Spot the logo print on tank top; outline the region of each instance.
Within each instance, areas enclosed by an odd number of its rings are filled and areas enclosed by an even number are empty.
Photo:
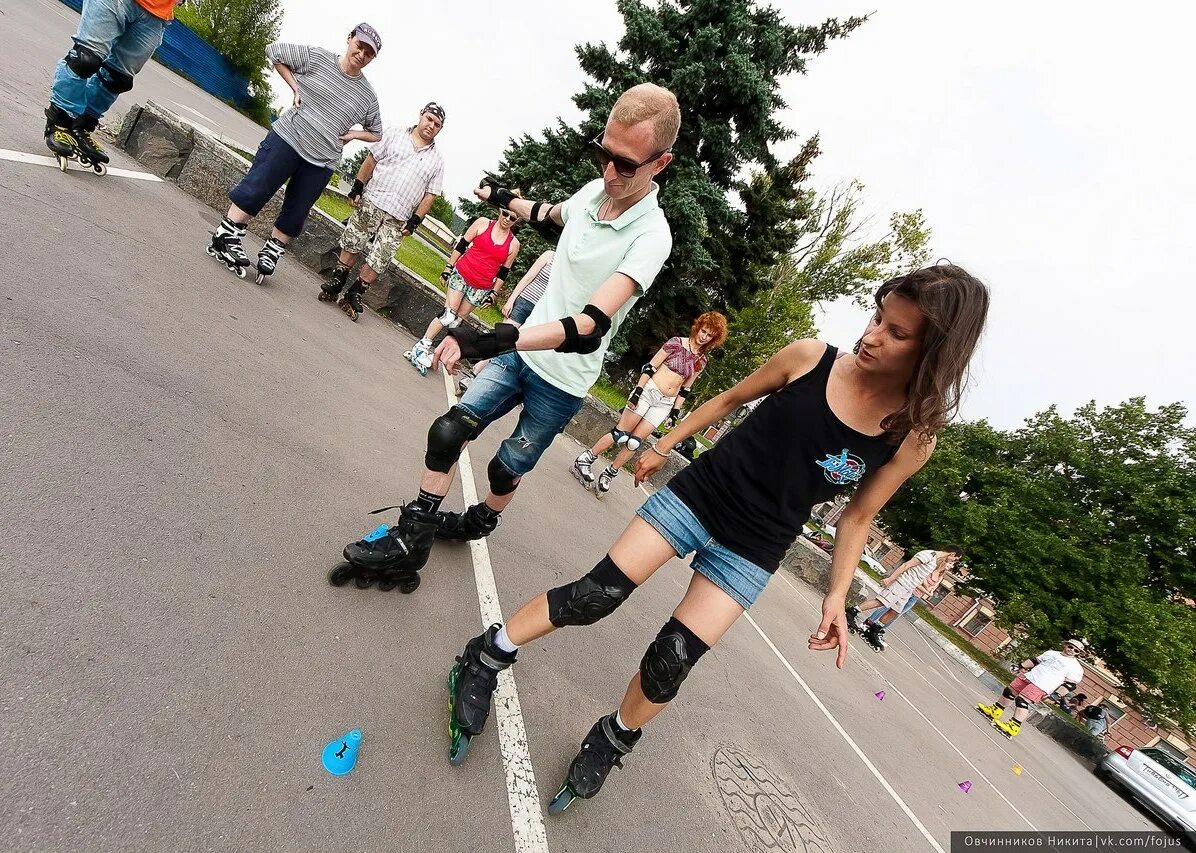
[[[837,485],[856,483],[861,480],[865,472],[865,463],[861,458],[850,453],[845,447],[839,454],[826,454],[826,460],[817,460],[816,464],[823,469],[824,476],[829,481]]]

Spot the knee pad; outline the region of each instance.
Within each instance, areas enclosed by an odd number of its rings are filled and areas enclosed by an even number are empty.
[[[1008,700],[1013,700],[1017,698],[1015,694],[1011,690],[1007,685],[1003,690],[1002,697]]]
[[[64,58],[68,67],[78,76],[85,79],[95,74],[101,67],[105,57],[96,53],[89,48],[76,42]]]
[[[619,568],[607,554],[586,576],[574,582],[551,590],[547,593],[550,622],[556,627],[593,624],[611,613],[626,600],[636,586]]]
[[[617,448],[626,448],[632,451],[637,451],[642,444],[642,439],[629,432],[620,431],[616,427],[611,430],[611,436]]]
[[[102,85],[111,92],[118,95],[130,91],[133,87],[133,77],[106,64],[99,70],[99,78]]]
[[[460,324],[461,320],[457,314],[450,309],[446,308],[442,314],[436,319],[447,329],[457,328]]]
[[[459,406],[455,406],[435,420],[428,431],[427,448],[425,456],[425,466],[430,470],[446,474],[457,461],[465,444],[476,435],[481,422]]]
[[[502,496],[510,494],[517,488],[519,477],[513,474],[497,458],[493,457],[490,462],[487,469],[490,491],[497,496]]]
[[[1029,709],[1031,705],[1024,697],[1018,696],[1015,701],[1015,706],[1020,709]]]
[[[652,703],[661,704],[672,701],[692,668],[709,647],[686,626],[673,616],[661,630],[645,654],[640,664],[641,684],[645,697]]]

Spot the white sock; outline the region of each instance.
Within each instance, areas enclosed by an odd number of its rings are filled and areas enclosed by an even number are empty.
[[[621,717],[621,711],[617,711],[615,721],[616,726],[621,730],[625,732],[629,732],[633,730],[625,724]]]
[[[504,624],[496,635],[494,642],[497,647],[504,652],[509,653],[514,653],[518,650],[519,646],[513,643],[508,636],[506,627]]]

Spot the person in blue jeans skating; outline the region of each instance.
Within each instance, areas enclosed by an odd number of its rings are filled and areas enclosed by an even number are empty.
[[[680,125],[680,112],[675,95],[659,86],[643,83],[624,92],[614,105],[603,134],[591,143],[601,177],[588,183],[561,204],[522,199],[490,177],[474,192],[481,201],[512,212],[540,232],[560,237],[545,292],[521,328],[504,322],[481,334],[465,323],[451,328],[434,353],[431,369],[441,364],[454,374],[461,359],[491,359],[458,403],[433,422],[427,434],[425,469],[417,496],[404,506],[394,526],[383,526],[343,550],[345,562],[331,570],[328,581],[337,587],[353,579],[358,586],[414,592],[436,539],[477,540],[494,531],[521,482],[583,404],[585,395],[599,376],[607,348],[636,301],[647,292],[672,250],[671,230],[658,200],[660,186],[653,179],[668,166]],[[488,465],[489,492],[483,501],[460,512],[442,512],[439,508],[451,485],[462,450],[487,427],[521,405],[519,422]]]
[[[73,38],[74,44],[56,66],[49,104],[46,109],[45,143],[57,157],[84,161],[102,175],[110,158],[97,144],[91,134],[119,95],[132,89],[134,78],[161,43],[166,25],[172,19],[176,0],[85,0],[78,28]]]

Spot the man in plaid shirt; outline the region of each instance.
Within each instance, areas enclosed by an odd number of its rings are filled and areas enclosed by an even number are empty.
[[[381,141],[372,146],[360,168],[348,197],[349,202],[355,209],[343,232],[338,263],[329,280],[321,284],[320,301],[335,300],[355,322],[362,312],[361,295],[390,262],[402,238],[415,233],[443,186],[444,163],[434,141],[443,126],[445,111],[438,103],[430,102],[422,108],[416,125],[405,128],[387,128]],[[369,251],[356,279],[346,288],[350,271],[368,243]]]

